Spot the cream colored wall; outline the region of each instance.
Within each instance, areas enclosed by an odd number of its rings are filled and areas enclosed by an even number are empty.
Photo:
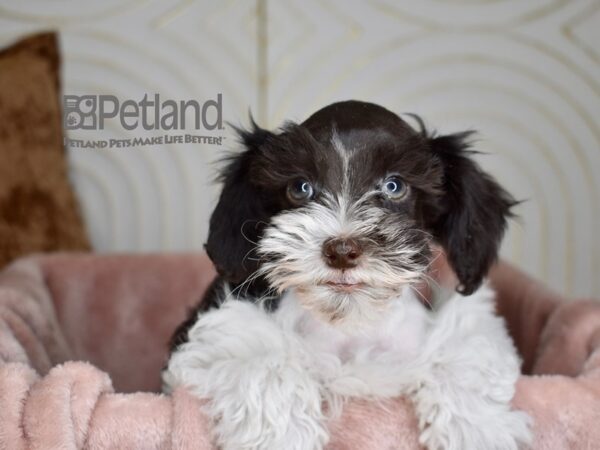
[[[471,128],[481,131],[477,148],[490,154],[480,157],[480,163],[525,202],[516,209],[521,219],[513,223],[502,250],[504,256],[561,291],[575,295],[600,295],[600,186],[600,2],[584,0],[495,0],[345,1],[321,0],[191,1],[150,1],[0,0],[0,39],[2,44],[27,31],[53,27],[61,29],[64,58],[64,92],[74,94],[111,93],[124,98],[136,98],[145,92],[160,92],[163,97],[204,99],[223,92],[225,118],[236,123],[245,122],[249,106],[262,126],[277,126],[285,119],[300,119],[333,100],[356,98],[378,102],[398,112],[416,112],[443,133]],[[71,149],[72,176],[81,198],[94,243],[100,251],[200,249],[206,234],[208,216],[217,191],[209,181],[215,169],[209,164],[224,153],[221,147],[179,145],[165,148],[97,151]],[[99,138],[125,137],[123,130],[107,129]],[[234,140],[227,130],[230,148]]]

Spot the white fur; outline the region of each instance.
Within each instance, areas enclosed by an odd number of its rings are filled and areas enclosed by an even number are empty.
[[[425,268],[413,263],[414,256],[425,249],[409,245],[409,236],[411,232],[383,209],[366,205],[364,200],[376,193],[368,193],[357,201],[351,202],[343,196],[324,195],[323,203],[312,203],[304,207],[283,212],[273,217],[258,245],[258,252],[265,260],[258,273],[263,275],[279,293],[292,288],[305,309],[328,320],[339,316],[338,326],[353,327],[357,324],[368,322],[377,322],[386,311],[389,299],[398,296],[406,284],[419,278]],[[323,243],[327,238],[338,236],[369,236],[375,230],[386,237],[388,243],[375,253],[364,252],[359,266],[342,272],[323,263],[321,251]],[[359,282],[364,283],[365,287],[354,291],[351,295],[334,292],[322,283],[328,281]]]
[[[326,420],[321,407],[324,400],[332,414],[338,413],[345,400],[352,397],[383,398],[406,394],[413,400],[421,429],[421,442],[429,449],[466,450],[513,450],[530,441],[529,420],[524,413],[511,410],[510,404],[519,370],[518,357],[501,319],[494,314],[493,292],[484,286],[471,296],[454,295],[434,313],[427,310],[407,286],[389,302],[387,312],[380,321],[349,329],[336,327],[317,318],[307,310],[293,289],[286,292],[276,313],[269,314],[254,303],[230,300],[220,308],[201,315],[189,333],[189,341],[178,348],[163,375],[165,385],[169,390],[178,385],[188,386],[196,395],[211,399],[206,409],[215,421],[216,441],[225,450],[322,449],[327,441]]]
[[[171,358],[162,378],[168,391],[178,385],[184,385],[201,398],[211,399],[206,411],[215,419],[215,433],[217,442],[223,450],[270,449],[320,449],[327,441],[321,409],[322,386],[313,370],[313,361],[297,335],[285,332],[267,314],[251,303],[231,300],[218,309],[201,316],[189,333],[189,341],[178,348]]]

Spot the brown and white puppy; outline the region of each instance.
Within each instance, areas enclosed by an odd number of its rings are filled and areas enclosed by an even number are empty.
[[[470,158],[469,131],[442,137],[428,133],[420,120],[417,131],[392,112],[371,103],[348,101],[326,106],[301,124],[288,123],[276,133],[253,126],[250,131],[239,131],[245,151],[230,157],[222,173],[223,191],[212,217],[206,248],[220,275],[198,310],[183,324],[174,340],[174,352],[163,376],[167,389],[183,383],[202,397],[212,398],[206,411],[215,419],[217,442],[225,449],[321,449],[328,439],[320,403],[326,401],[334,414],[347,397],[385,397],[403,394],[413,398],[423,431],[421,440],[429,449],[512,449],[528,440],[527,416],[509,409],[519,368],[518,359],[501,320],[494,316],[492,291],[480,286],[496,255],[514,199]],[[414,287],[424,280],[433,257],[432,246],[442,246],[459,280],[458,293],[429,310],[417,297]]]

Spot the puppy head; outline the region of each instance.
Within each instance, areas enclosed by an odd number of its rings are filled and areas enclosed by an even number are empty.
[[[354,101],[330,104],[299,125],[290,123],[274,134],[253,124],[252,130],[239,132],[246,150],[230,159],[222,175],[224,185],[220,200],[211,218],[207,250],[222,277],[236,285],[261,276],[278,292],[293,288],[305,307],[327,321],[350,323],[376,317],[394,296],[425,273],[431,258],[431,246],[436,243],[444,248],[460,282],[459,291],[467,295],[477,288],[496,256],[513,199],[469,157],[467,133],[436,137],[412,128],[395,114],[377,105]]]

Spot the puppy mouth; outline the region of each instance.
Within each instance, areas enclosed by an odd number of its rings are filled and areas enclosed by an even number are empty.
[[[333,281],[329,281],[324,284],[331,289],[338,292],[350,293],[356,290],[365,286],[365,284],[360,282]]]

